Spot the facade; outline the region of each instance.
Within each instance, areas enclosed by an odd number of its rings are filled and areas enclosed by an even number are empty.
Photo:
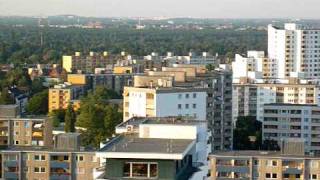
[[[261,82],[251,82],[245,81],[238,83],[233,83],[233,97],[232,101],[233,111],[232,115],[233,117],[233,122],[235,122],[239,116],[256,116],[259,121],[263,121],[263,105],[270,103],[279,103],[302,104],[319,104],[319,87],[317,84],[302,80],[286,80],[282,81],[270,80],[266,80]]]
[[[95,157],[95,152],[67,151],[57,151],[53,149],[49,149],[23,148],[12,148],[10,149],[2,150],[1,153],[2,165],[1,174],[1,178],[6,179],[30,179],[47,180],[45,179],[59,180],[63,179],[92,180],[94,179],[94,175],[96,170],[100,165],[99,159]]]
[[[269,139],[272,140],[276,140],[280,145],[283,140],[293,138],[297,138],[303,140],[306,154],[307,153],[318,155],[320,154],[320,125],[319,127],[320,119],[320,107],[315,105],[309,105],[303,104],[301,105],[297,104],[278,104],[276,103],[272,104],[264,104],[264,115],[262,132],[262,139],[265,140]]]
[[[298,155],[289,155],[283,154],[279,152],[257,151],[231,151],[227,152],[222,152],[210,155],[210,161],[211,167],[210,174],[210,179],[215,180],[241,179],[256,180],[270,180],[281,179],[288,180],[292,179],[307,180],[315,180],[320,178],[320,164],[319,158],[314,157],[310,156]]]
[[[134,179],[152,179],[189,179],[193,180],[206,178],[208,172],[207,159],[211,146],[208,142],[208,135],[207,126],[205,121],[193,120],[174,117],[166,118],[154,117],[156,118],[132,118],[127,121],[120,124],[116,127],[116,133],[120,135],[108,142],[99,152],[100,159],[106,159],[106,174],[98,179],[123,179],[127,178]]]
[[[320,40],[319,42],[320,34],[320,29],[309,29],[297,24],[289,23],[284,25],[284,29],[279,28],[271,25],[268,26],[268,54],[269,58],[275,60],[277,69],[276,74],[278,78],[284,78],[292,76],[298,76],[306,78],[318,78],[320,74],[319,70],[320,56]]]
[[[48,106],[49,112],[59,109],[67,109],[68,105],[73,101],[71,100],[79,99],[79,97],[85,94],[87,89],[86,88],[84,85],[72,85],[69,83],[65,83],[63,84],[55,85],[54,87],[49,89],[48,102],[49,100]]]
[[[195,118],[199,120],[206,120],[206,98],[207,94],[205,89],[201,88],[200,89],[180,88],[174,88],[170,87],[166,88],[150,88],[124,87],[124,122],[130,118],[135,117],[156,117],[179,116],[189,116]]]
[[[243,55],[236,54],[234,63],[233,61],[232,63],[233,75],[233,79],[239,79],[245,77],[253,79],[266,78],[275,78],[276,76],[276,71],[275,73],[276,68],[274,62],[266,57],[264,51],[248,51],[246,57],[242,56]]]
[[[1,118],[0,116],[0,145],[7,146],[50,146],[52,143],[52,125],[48,118],[27,118],[5,117]]]

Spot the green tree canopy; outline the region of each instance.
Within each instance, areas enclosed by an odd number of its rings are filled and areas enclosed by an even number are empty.
[[[76,116],[72,106],[70,102],[66,110],[65,115],[65,119],[64,117],[65,123],[65,124],[64,128],[65,132],[75,132],[75,128]]]
[[[80,109],[80,114],[78,115],[76,125],[87,129],[83,134],[83,141],[84,145],[98,146],[100,142],[103,142],[106,138],[111,137],[114,132],[115,126],[121,122],[122,118],[121,114],[118,110],[118,107],[114,105],[108,104],[108,99],[113,98],[116,93],[103,87],[99,87],[93,92],[89,92],[87,96],[81,100]]]
[[[26,107],[26,109],[27,113],[35,115],[46,115],[48,112],[48,90],[44,90],[41,92],[37,93],[30,98]]]

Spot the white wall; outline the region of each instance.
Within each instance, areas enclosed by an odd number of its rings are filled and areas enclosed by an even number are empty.
[[[129,95],[129,117],[137,116],[138,117],[145,117],[146,115],[146,92],[130,92]]]
[[[197,127],[195,126],[174,125],[162,124],[156,125],[158,124],[141,124],[139,127],[139,137],[142,138],[151,138],[170,139],[196,139],[197,137]]]
[[[196,118],[194,119],[201,120],[206,120],[206,100],[207,94],[206,92],[178,92],[176,93],[158,93],[156,96],[156,116],[158,117],[177,116],[181,115],[182,116],[194,116],[196,113]],[[185,104],[189,104],[189,108],[186,108]],[[178,108],[178,104],[181,104],[181,109]],[[192,97],[194,93],[196,94],[196,98]],[[189,94],[189,98],[186,98],[186,94]],[[196,104],[196,108],[193,108],[193,104]],[[179,93],[181,96],[181,98],[179,98]]]

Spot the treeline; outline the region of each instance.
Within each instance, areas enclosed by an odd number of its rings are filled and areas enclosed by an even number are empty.
[[[4,26],[0,26],[0,63],[28,64],[39,63],[59,63],[63,54],[72,54],[76,51],[84,52],[95,51],[99,52],[104,51],[108,51],[111,53],[119,53],[123,51],[129,52],[130,54],[142,56],[150,53],[154,51],[163,54],[169,51],[179,54],[186,54],[190,51],[199,52],[206,51],[213,54],[218,53],[222,55],[229,54],[229,57],[235,53],[244,53],[248,50],[266,50],[267,44],[267,33],[263,31],[256,31],[252,30],[244,31],[207,29],[203,30],[162,30],[156,29],[138,30],[123,28],[100,29],[60,28],[17,27]]]

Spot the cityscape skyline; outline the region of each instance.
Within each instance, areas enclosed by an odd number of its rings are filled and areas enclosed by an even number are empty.
[[[320,16],[317,12],[317,7],[320,7],[320,2],[316,0],[307,0],[303,1],[293,0],[283,0],[279,1],[273,0],[259,0],[261,1],[247,0],[240,1],[238,0],[226,0],[222,1],[214,0],[213,1],[207,0],[193,1],[189,0],[185,1],[177,0],[173,2],[166,0],[159,1],[157,0],[139,0],[135,1],[123,0],[111,0],[107,1],[99,0],[94,0],[90,1],[80,0],[76,3],[71,0],[49,0],[45,1],[35,0],[26,1],[18,0],[14,0],[8,1],[4,0],[0,0],[0,15],[5,16],[47,16],[69,14],[82,16],[101,17],[182,17],[205,18],[290,18],[305,18],[307,19],[320,18]],[[19,7],[15,5],[19,3]],[[247,10],[249,6],[251,10]]]

